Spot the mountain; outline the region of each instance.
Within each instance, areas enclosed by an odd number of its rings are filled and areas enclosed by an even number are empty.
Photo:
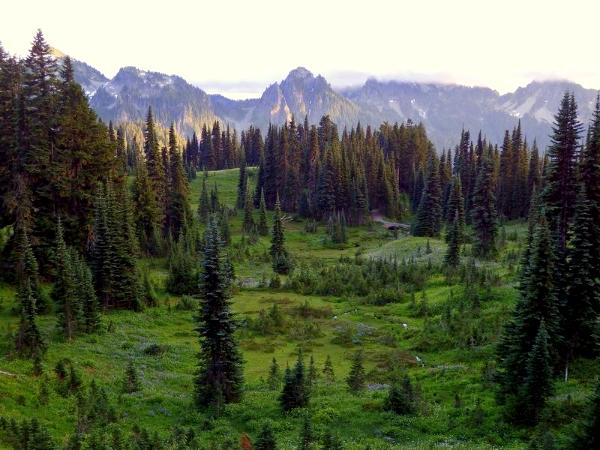
[[[88,95],[92,106],[103,120],[118,122],[139,122],[144,120],[148,106],[152,106],[157,121],[166,128],[173,122],[182,134],[198,133],[203,125],[218,120],[240,130],[252,125],[265,129],[270,122],[280,124],[292,117],[301,122],[306,115],[310,123],[316,123],[327,113],[340,128],[353,126],[359,123],[378,127],[380,123],[403,121],[423,122],[431,139],[439,150],[456,145],[462,128],[467,129],[474,134],[481,130],[488,139],[495,143],[501,144],[505,129],[512,129],[519,119],[530,143],[535,138],[542,150],[548,145],[554,115],[565,91],[573,91],[580,109],[580,118],[585,123],[591,118],[597,92],[568,81],[535,81],[510,93],[502,95],[492,89],[449,84],[367,80],[363,85],[344,89],[334,89],[325,78],[300,67],[291,71],[286,78],[267,87],[259,99],[233,100],[220,95],[210,95],[176,75],[169,75],[127,67],[120,69],[113,79],[108,79],[97,70],[80,61],[74,61],[75,78],[80,82]]]
[[[126,67],[119,70],[115,77],[98,88],[91,98],[90,104],[104,120],[111,120],[115,122],[137,122],[145,120],[148,106],[152,106],[155,119],[166,128],[173,122],[180,132],[189,135],[193,132],[199,132],[203,124],[210,123],[220,119],[214,112],[211,99],[203,90],[188,83],[180,77],[142,70],[132,67]]]
[[[107,83],[109,79],[96,69],[84,62],[72,58],[72,65],[75,79],[79,82],[87,96],[91,98],[96,92],[99,87]],[[60,62],[67,56],[62,52],[55,48],[51,48],[51,54]]]

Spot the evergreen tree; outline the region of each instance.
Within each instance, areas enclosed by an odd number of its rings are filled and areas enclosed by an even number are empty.
[[[570,450],[584,450],[597,448],[600,442],[600,436],[598,432],[600,428],[600,381],[596,380],[594,391],[590,400],[585,417],[567,447]]]
[[[139,391],[140,387],[139,379],[137,371],[132,361],[130,360],[127,366],[123,383],[123,389],[125,393],[131,393]]]
[[[279,388],[280,382],[281,377],[279,367],[276,359],[273,357],[269,372],[268,385],[270,389],[274,390]]]
[[[255,232],[256,225],[253,218],[253,202],[251,197],[249,191],[245,193],[244,210],[244,216],[243,220],[242,229],[244,233],[251,234]]]
[[[475,234],[475,242],[473,248],[475,254],[482,257],[487,257],[493,255],[496,250],[497,222],[493,183],[492,178],[492,168],[488,157],[484,156],[482,160],[473,193],[473,198],[472,221]]]
[[[278,197],[275,204],[275,210],[273,220],[272,238],[270,251],[272,258],[272,262],[273,270],[278,274],[287,274],[290,270],[290,260],[289,255],[285,247],[285,239],[281,209]]]
[[[453,268],[458,267],[460,260],[460,246],[461,242],[460,235],[460,226],[458,216],[458,212],[456,212],[455,217],[448,231],[447,236],[448,245],[447,250],[444,261],[447,266]]]
[[[405,415],[414,414],[416,411],[416,394],[409,377],[405,375],[402,380],[401,384],[394,383],[390,389],[384,405],[385,409],[400,415]]]
[[[236,208],[241,209],[245,208],[248,201],[249,194],[248,183],[248,176],[246,166],[246,162],[245,149],[243,149],[240,162],[239,175],[237,195]]]
[[[45,344],[37,324],[37,315],[35,305],[35,298],[32,291],[30,283],[27,277],[21,284],[19,289],[18,296],[21,311],[20,314],[20,321],[16,336],[15,348],[20,355],[29,357],[38,355],[44,352],[45,348]]]
[[[552,394],[552,362],[549,350],[548,334],[542,318],[533,347],[527,358],[526,375],[522,389],[522,401],[526,409],[527,413],[523,415],[521,410],[518,415],[526,417],[528,422],[532,423],[536,423],[547,398]]]
[[[300,432],[298,450],[309,450],[313,448],[314,439],[315,440],[311,421],[309,416],[307,415],[303,419],[302,427]]]
[[[189,203],[189,192],[190,190],[184,169],[182,157],[177,147],[174,125],[172,124],[169,131],[169,156],[170,166],[169,189],[169,195],[166,220],[167,224],[166,233],[178,237],[191,219],[191,213]]]
[[[265,199],[264,194],[264,190],[261,190],[260,196],[259,211],[258,232],[262,236],[268,235],[268,230],[267,215]]]
[[[159,224],[162,224],[166,208],[167,184],[168,180],[167,173],[157,137],[152,110],[149,106],[146,121],[144,135],[144,149],[148,176],[150,181],[150,189],[153,195],[155,203],[158,209],[158,214]]]
[[[426,184],[422,194],[417,213],[413,232],[415,236],[428,236],[433,237],[439,235],[441,227],[441,190],[439,176],[438,160],[436,156],[432,155],[429,162]]]
[[[568,285],[566,289],[566,299],[561,305],[561,315],[563,319],[563,335],[568,346],[566,358],[567,362],[573,355],[582,354],[592,354],[597,351],[596,344],[596,321],[600,314],[600,271],[598,267],[598,248],[593,246],[600,244],[599,236],[595,233],[600,232],[599,223],[593,223],[592,213],[594,209],[591,201],[587,198],[586,187],[582,184],[578,196],[570,243],[568,250],[569,260],[568,269]]]
[[[66,339],[70,340],[74,338],[78,330],[78,326],[81,322],[82,311],[76,289],[76,283],[74,277],[74,269],[71,254],[68,250],[63,237],[63,230],[60,218],[57,225],[55,250],[54,253],[56,271],[54,287],[52,293],[52,298],[58,306],[58,311],[57,315],[59,328]]]
[[[551,138],[552,143],[548,150],[549,164],[545,174],[545,185],[543,196],[548,223],[559,253],[557,256],[562,257],[567,245],[569,229],[574,213],[574,209],[577,193],[576,166],[581,128],[577,115],[577,106],[573,95],[567,92],[563,97],[559,110],[555,118],[553,129],[553,134]]]
[[[309,394],[307,381],[306,377],[302,352],[300,351],[295,365],[293,370],[286,368],[284,379],[284,384],[282,392],[279,398],[280,405],[284,411],[289,411],[296,408],[301,408],[307,406],[309,401]]]
[[[564,294],[564,301],[562,305],[563,324],[565,341],[568,345],[567,359],[581,354],[590,355],[597,351],[597,335],[595,335],[595,320],[600,314],[600,269],[596,262],[600,260],[600,95],[593,115],[588,141],[583,150],[579,167],[579,187],[569,245],[567,252],[569,262],[566,268],[569,282]]]
[[[234,335],[235,327],[229,303],[229,281],[223,269],[222,244],[216,220],[213,216],[208,223],[205,235],[205,243],[204,256],[200,278],[201,282],[201,306],[197,319],[197,330],[200,336],[201,349],[198,373],[195,382],[196,405],[201,406],[213,405],[218,407],[220,402],[228,403],[238,401],[242,393],[242,361]]]
[[[498,348],[499,368],[499,380],[502,387],[503,393],[516,394],[519,386],[524,384],[527,374],[527,369],[524,362],[528,360],[532,344],[535,340],[543,320],[546,335],[547,347],[551,360],[550,367],[554,368],[557,357],[557,352],[560,341],[560,335],[558,305],[554,287],[555,259],[550,233],[544,217],[542,216],[536,230],[528,265],[526,272],[525,287],[521,289],[521,294],[514,311],[512,319],[506,325]]]
[[[450,227],[456,222],[458,234],[456,237],[460,246],[464,242],[465,224],[465,217],[464,202],[461,182],[459,177],[453,177],[449,196],[447,209],[448,213],[447,218],[447,222]],[[450,243],[450,232],[446,236],[446,242]]]
[[[324,364],[323,371],[324,378],[327,383],[331,384],[335,382],[335,376],[332,362],[331,358],[328,354],[326,360]]]
[[[78,301],[82,308],[81,325],[82,330],[88,333],[92,333],[99,330],[101,322],[98,302],[93,284],[92,272],[83,259],[74,251],[72,258],[73,258],[76,277],[76,286]]]
[[[159,232],[161,223],[161,213],[155,197],[151,181],[149,177],[146,165],[142,160],[137,165],[135,179],[133,186],[133,211],[135,211],[135,223],[138,239],[140,243],[142,252],[147,255],[153,255],[155,256],[159,254],[161,245]]]
[[[365,377],[366,379],[365,371],[363,365],[363,354],[361,350],[359,350],[353,355],[352,365],[348,377],[346,378],[346,382],[351,393],[355,393],[359,392],[365,389]]]
[[[169,258],[169,274],[166,283],[167,292],[177,295],[195,295],[198,291],[198,287],[196,265],[196,259],[193,250],[188,243],[183,233],[181,233],[179,238],[172,246]]]
[[[307,376],[307,383],[310,389],[315,384],[318,378],[318,375],[317,370],[315,364],[314,358],[311,354],[309,365],[309,368]]]
[[[18,226],[16,231],[17,235],[17,264],[16,271],[19,284],[28,280],[31,286],[32,294],[36,301],[35,304],[36,313],[39,314],[49,312],[50,308],[50,304],[46,294],[42,291],[39,280],[38,264],[32,249],[27,232],[23,226]]]
[[[206,183],[207,174],[205,171],[203,178],[202,177],[201,193],[199,201],[198,212],[198,216],[201,223],[206,223],[210,212],[209,199]]]
[[[277,450],[277,446],[274,434],[272,428],[268,422],[262,426],[254,445],[255,450]]]

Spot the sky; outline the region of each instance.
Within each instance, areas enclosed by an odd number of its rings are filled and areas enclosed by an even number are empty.
[[[26,55],[36,29],[41,28],[50,44],[73,57],[86,62],[111,78],[123,65],[179,75],[210,93],[219,93],[233,98],[258,97],[268,85],[284,78],[291,69],[301,66],[325,77],[336,87],[361,84],[368,78],[445,82],[491,87],[504,94],[537,79],[569,79],[589,88],[600,88],[600,60],[598,56],[598,31],[600,2],[593,0],[504,0],[500,1],[478,0],[302,0],[298,1],[252,0],[171,0],[167,1],[107,0],[98,1],[76,0],[6,0],[0,9],[0,42],[9,53]]]

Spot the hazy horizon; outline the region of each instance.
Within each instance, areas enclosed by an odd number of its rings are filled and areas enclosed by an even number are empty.
[[[371,1],[368,8],[357,8],[342,2],[305,1],[303,7],[284,13],[276,1],[243,2],[228,0],[215,4],[190,5],[180,0],[170,1],[168,10],[154,2],[119,2],[108,0],[90,14],[90,6],[59,0],[52,2],[30,1],[11,5],[1,19],[0,43],[11,53],[25,56],[35,32],[40,27],[52,46],[97,69],[111,79],[121,67],[127,66],[180,76],[211,94],[218,93],[230,98],[251,98],[260,96],[267,86],[284,78],[290,70],[300,66],[323,76],[336,88],[360,85],[367,79],[414,81],[488,87],[504,94],[535,80],[569,80],[588,88],[600,88],[600,66],[589,54],[594,37],[596,13],[600,7],[581,0],[571,2],[570,7],[581,12],[575,20],[565,16],[561,2],[530,1],[525,4],[512,0],[495,5],[467,0],[448,2],[429,0],[417,3]],[[571,58],[568,64],[556,56],[567,52]]]

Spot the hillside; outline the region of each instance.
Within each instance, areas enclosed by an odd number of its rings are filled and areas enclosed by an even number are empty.
[[[164,259],[144,259],[160,303],[141,312],[113,311],[102,316],[102,331],[66,343],[56,335],[54,315],[42,316],[41,327],[50,344],[44,363],[44,376],[32,376],[31,362],[0,355],[0,416],[15,418],[38,417],[58,442],[64,442],[75,426],[76,396],[60,396],[54,366],[64,358],[78,370],[85,384],[94,380],[108,391],[108,400],[117,411],[118,421],[107,425],[106,431],[142,427],[167,435],[174,427],[191,428],[200,443],[219,442],[222,448],[234,448],[243,432],[255,439],[262,424],[270,420],[282,450],[294,449],[304,413],[281,414],[277,402],[279,391],[268,386],[270,361],[275,357],[281,369],[294,364],[301,348],[307,365],[313,358],[319,378],[314,384],[309,409],[317,434],[330,430],[344,439],[346,449],[421,449],[444,446],[459,449],[524,449],[523,434],[502,422],[502,407],[496,404],[492,387],[493,351],[500,328],[515,301],[516,262],[525,240],[526,226],[512,223],[502,228],[501,251],[496,264],[473,259],[472,276],[481,275],[491,266],[499,276],[467,290],[459,279],[449,281],[436,269],[447,246],[442,240],[393,235],[377,224],[349,229],[349,243],[336,247],[327,244],[324,225],[315,233],[306,233],[303,221],[293,220],[286,223],[286,242],[301,275],[283,279],[283,288],[251,287],[271,277],[268,236],[249,246],[240,233],[242,215],[240,211],[230,221],[233,239],[231,251],[237,277],[232,304],[240,328],[239,338],[244,360],[245,392],[242,403],[227,405],[218,419],[197,411],[192,404],[192,382],[197,362],[198,342],[193,323],[194,305],[163,290],[168,268]],[[412,278],[416,290],[394,298],[360,294],[341,279],[317,282],[319,271],[326,268],[349,273],[359,268],[352,261],[360,254],[364,260],[379,259],[415,260],[420,279]],[[573,367],[569,382],[558,381],[549,407],[557,414],[580,408],[591,389],[589,373],[597,369],[597,362],[583,361]],[[408,373],[419,393],[419,413],[403,417],[383,410],[385,392],[393,378]],[[360,347],[364,351],[367,389],[358,396],[348,391],[345,381],[353,355]],[[238,169],[209,173],[209,185],[216,183],[222,201],[231,207],[235,203]],[[17,325],[13,288],[3,284],[0,291],[0,328],[7,334]],[[121,392],[127,363],[132,362],[139,372],[140,390],[131,394]],[[326,358],[330,356],[335,368],[335,381],[327,382],[321,372]],[[192,208],[196,210],[201,184],[199,176],[192,184]],[[40,390],[45,384],[49,391],[48,406],[40,405]],[[276,304],[281,318],[278,326],[267,321]],[[559,418],[555,430],[560,440],[569,429]],[[250,183],[256,178],[251,170]]]

